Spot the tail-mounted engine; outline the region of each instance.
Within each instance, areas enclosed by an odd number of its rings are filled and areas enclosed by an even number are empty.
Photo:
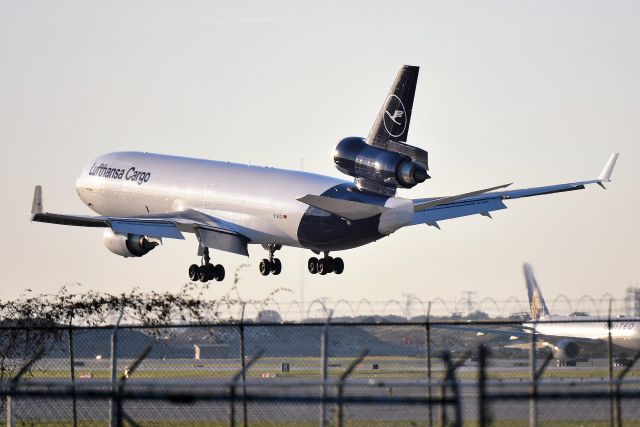
[[[336,146],[334,153],[334,162],[340,171],[355,178],[355,183],[360,189],[394,197],[397,187],[410,188],[428,179],[428,153],[424,150],[406,144],[419,68],[414,66],[402,66],[366,140],[362,138],[352,137],[344,139]]]
[[[125,257],[140,257],[146,254],[161,243],[158,239],[145,236],[129,234],[125,236],[125,235],[116,234],[109,228],[104,230],[103,239],[106,247],[113,253]]]
[[[366,144],[365,138],[351,137],[342,140],[336,147],[334,153],[334,161],[338,170],[356,178],[355,182],[359,188],[378,193],[393,196],[397,187],[411,188],[429,178],[426,162],[426,151],[423,162],[416,161],[411,157],[396,151],[391,151]]]

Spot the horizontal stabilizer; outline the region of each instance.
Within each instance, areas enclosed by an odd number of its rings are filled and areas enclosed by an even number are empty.
[[[313,207],[318,208],[343,218],[350,220],[358,220],[372,217],[380,214],[389,208],[382,206],[327,197],[314,195],[306,195],[297,199],[299,201]]]

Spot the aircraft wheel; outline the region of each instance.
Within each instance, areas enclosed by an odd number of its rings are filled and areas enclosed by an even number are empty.
[[[343,258],[337,257],[335,258],[334,259],[334,269],[333,269],[335,274],[342,274],[344,270],[344,263],[342,259]]]
[[[313,257],[310,257],[308,261],[308,269],[311,274],[315,274],[318,273],[318,266],[319,262],[317,258]]]
[[[334,258],[328,256],[323,259],[325,265],[326,273],[331,273],[335,271],[335,265]]]
[[[275,275],[279,275],[281,273],[282,269],[282,265],[281,261],[277,258],[275,258],[274,257],[273,262],[269,263],[271,264],[271,273]]]
[[[199,266],[198,269],[198,279],[199,281],[204,283],[208,281],[207,270],[206,272],[205,266]]]
[[[219,264],[214,266],[214,279],[219,282],[225,279],[225,270],[223,266]]]
[[[267,276],[271,271],[271,264],[269,260],[267,259],[262,259],[259,266],[260,272],[263,276]]]
[[[215,268],[213,264],[208,263],[203,266],[205,273],[206,277],[206,281],[209,281],[214,279],[215,277]]]
[[[197,281],[199,280],[198,276],[198,272],[199,266],[195,264],[193,264],[189,267],[188,271],[188,275],[190,280],[193,281]]]
[[[321,259],[319,260],[318,261],[318,266],[317,268],[318,274],[323,275],[325,275],[330,271],[328,267],[329,267],[326,259]]]

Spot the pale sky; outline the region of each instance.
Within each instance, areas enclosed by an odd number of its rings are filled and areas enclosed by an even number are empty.
[[[83,166],[100,154],[120,150],[136,150],[306,170],[344,178],[334,167],[330,152],[342,137],[367,134],[398,69],[403,63],[421,66],[408,142],[430,151],[430,181],[401,195],[414,198],[454,194],[509,182],[518,188],[596,178],[611,152],[622,153],[607,192],[594,185],[583,191],[506,202],[509,209],[495,213],[493,220],[477,216],[441,222],[442,231],[426,226],[408,227],[374,244],[340,253],[346,264],[344,275],[312,276],[305,269],[311,252],[287,247],[278,254],[284,265],[281,276],[261,278],[257,264],[266,253],[260,246],[250,246],[250,268],[243,270],[240,291],[243,298],[262,298],[281,286],[293,290],[279,299],[299,299],[303,278],[305,301],[320,298],[381,301],[412,293],[425,300],[461,298],[463,290],[478,291],[479,298],[526,297],[521,267],[524,260],[534,264],[545,297],[613,294],[621,298],[627,286],[640,284],[640,3],[636,1],[374,1],[348,2],[257,1],[253,2],[174,1],[0,1],[0,169],[2,196],[0,299],[14,298],[28,288],[37,293],[53,292],[65,284],[80,282],[85,288],[119,293],[135,286],[148,290],[174,291],[187,281],[186,267],[196,261],[197,239],[171,240],[141,259],[121,259],[103,246],[102,230],[30,223],[28,214],[35,184],[43,184],[45,207],[49,212],[90,214],[75,193],[75,181]],[[214,261],[225,264],[229,280],[212,284],[206,295],[213,297],[228,293],[234,269],[247,259],[215,251]]]

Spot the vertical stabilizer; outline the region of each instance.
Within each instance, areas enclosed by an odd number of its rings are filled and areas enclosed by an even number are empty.
[[[407,140],[414,98],[419,70],[420,67],[405,65],[399,71],[368,136],[367,143],[371,145],[386,149],[390,141],[403,143]]]
[[[537,320],[543,317],[549,316],[549,312],[546,305],[540,289],[535,278],[532,266],[526,262],[523,267],[528,293],[528,297],[530,306],[531,316],[533,320]]]

